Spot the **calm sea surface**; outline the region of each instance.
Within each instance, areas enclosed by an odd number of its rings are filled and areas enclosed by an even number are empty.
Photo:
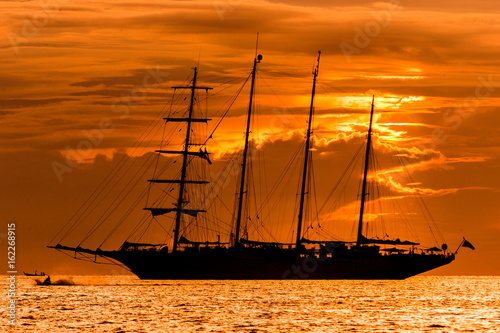
[[[269,281],[144,281],[128,276],[52,276],[52,282],[59,282],[66,285],[41,286],[36,284],[35,279],[18,275],[17,325],[10,327],[6,316],[7,302],[3,301],[1,332],[282,332],[500,332],[500,277],[416,277],[401,281],[307,281],[291,280]],[[7,280],[2,278],[3,296],[6,300]]]

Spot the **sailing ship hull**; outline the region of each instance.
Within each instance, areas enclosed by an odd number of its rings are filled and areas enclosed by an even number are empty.
[[[210,253],[205,254],[195,253],[164,253],[152,251],[114,251],[106,255],[127,266],[134,273],[141,279],[404,279],[450,263],[454,259],[454,255],[413,254],[369,255],[354,255],[342,257],[298,257],[292,253],[283,253],[260,255],[241,255],[222,253],[218,254]]]

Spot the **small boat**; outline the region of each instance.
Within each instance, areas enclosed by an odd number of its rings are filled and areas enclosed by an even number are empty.
[[[43,281],[42,285],[49,285],[53,284],[51,282],[50,276],[49,276]]]
[[[35,273],[27,273],[23,271],[24,275],[27,276],[44,276],[47,275],[43,272],[42,271],[39,275],[37,272],[37,270],[35,270]]]
[[[50,276],[47,276],[43,281],[38,279],[35,279],[36,285],[43,286],[53,285],[51,281],[51,280]],[[56,284],[58,284],[57,281]]]

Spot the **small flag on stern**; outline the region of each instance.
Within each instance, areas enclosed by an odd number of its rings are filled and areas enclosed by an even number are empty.
[[[475,250],[475,247],[468,241],[464,238],[462,245],[462,247],[466,247],[471,249],[474,250]]]

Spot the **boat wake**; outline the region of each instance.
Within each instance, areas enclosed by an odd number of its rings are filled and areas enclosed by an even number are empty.
[[[70,279],[58,279],[60,280],[56,280],[50,283],[50,285],[76,285],[74,281]],[[36,285],[48,285],[48,284],[43,282],[45,281],[43,280],[35,279]]]

